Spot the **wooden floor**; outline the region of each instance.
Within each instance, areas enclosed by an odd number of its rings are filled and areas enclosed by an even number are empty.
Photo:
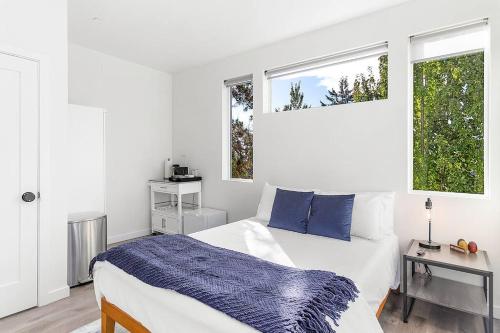
[[[0,332],[21,332],[25,333],[29,332],[38,333],[64,333],[69,332],[90,322],[94,321],[100,317],[100,312],[96,300],[93,288],[93,283],[80,286],[70,289],[70,297],[64,299],[45,306],[24,311],[0,320]]]
[[[25,311],[0,320],[0,332],[10,332],[67,333],[99,318],[100,314],[95,298],[92,283],[78,287],[72,288],[70,297],[46,306]],[[401,319],[402,296],[391,294],[380,318],[380,323],[385,333],[401,333],[408,332],[415,333],[484,332],[482,320],[477,317],[421,302],[416,301],[408,324],[402,323]],[[500,333],[500,320],[495,320],[495,332]]]

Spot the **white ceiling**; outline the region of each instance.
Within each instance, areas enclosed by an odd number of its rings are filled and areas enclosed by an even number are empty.
[[[407,1],[406,0],[166,0],[69,0],[69,40],[74,43],[131,61],[165,71],[174,72],[193,66],[199,65],[278,41],[283,39]]]

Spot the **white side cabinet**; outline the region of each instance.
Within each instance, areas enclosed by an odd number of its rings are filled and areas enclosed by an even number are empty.
[[[182,182],[150,181],[149,183],[151,190],[151,228],[152,232],[168,233],[173,234],[179,233],[184,235],[184,215],[185,211],[201,208],[201,181],[186,182]],[[183,202],[183,195],[193,194],[193,198],[192,203]],[[193,200],[196,196],[197,200]]]

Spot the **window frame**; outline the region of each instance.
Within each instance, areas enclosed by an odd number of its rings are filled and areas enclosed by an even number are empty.
[[[263,75],[264,85],[264,114],[279,114],[284,111],[274,112],[272,105],[272,80],[284,76],[299,73],[318,68],[333,66],[374,56],[389,55],[389,41],[384,41],[367,45],[338,52],[324,56],[304,60],[295,62],[265,70]],[[360,104],[370,102],[381,103],[389,100],[389,82],[387,84],[387,98],[368,101],[363,101],[336,105],[316,106],[312,106],[306,109],[290,110],[293,111],[311,111],[329,109],[333,107],[340,107],[352,104]],[[387,81],[389,81],[389,73],[387,75]]]
[[[232,89],[235,85],[248,83],[252,83],[252,99],[254,103],[255,101],[253,92],[254,88],[254,81],[253,74],[249,74],[230,79],[224,80],[223,85],[224,94],[223,103],[224,103],[226,112],[223,113],[223,131],[224,139],[223,148],[226,153],[223,152],[222,156],[223,156],[222,180],[231,182],[252,183],[254,182],[254,175],[252,171],[252,178],[237,178],[232,176],[232,117],[233,113],[232,96]],[[252,170],[254,170],[254,157],[252,160]],[[252,132],[252,143],[254,142]],[[254,110],[252,109],[252,115]]]
[[[407,193],[415,195],[444,197],[481,199],[490,200],[490,154],[489,135],[490,113],[490,83],[491,61],[491,42],[489,25],[487,18],[482,20],[465,23],[419,34],[408,37],[408,103],[407,136],[408,147],[407,159],[408,166],[407,170],[408,174]],[[484,176],[484,193],[480,194],[476,193],[469,193],[449,192],[425,190],[417,190],[413,188],[413,118],[414,114],[413,103],[413,86],[414,64],[428,61],[441,60],[453,57],[475,53],[483,51],[484,57],[484,83],[484,94],[483,109],[484,129],[483,150],[484,156],[483,160]],[[413,61],[411,55],[412,49],[411,38],[417,36],[431,35],[437,33],[443,33],[457,29],[461,29],[473,25],[482,23],[486,25],[485,31],[487,39],[487,42],[484,48],[467,50],[462,52],[455,52]]]

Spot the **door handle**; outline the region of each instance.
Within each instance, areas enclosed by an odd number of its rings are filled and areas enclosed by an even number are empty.
[[[35,194],[31,192],[26,192],[22,194],[22,200],[26,202],[31,202],[35,200],[36,198]]]

